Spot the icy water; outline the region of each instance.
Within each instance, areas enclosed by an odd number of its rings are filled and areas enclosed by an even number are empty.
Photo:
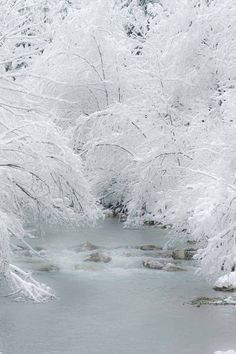
[[[55,289],[58,299],[46,304],[39,305],[12,302],[9,298],[1,297],[0,316],[0,351],[4,354],[201,354],[212,354],[216,350],[236,349],[236,308],[232,306],[208,306],[194,307],[187,302],[198,296],[217,295],[204,280],[194,274],[194,270],[187,262],[180,264],[189,270],[185,272],[167,272],[142,268],[142,260],[156,255],[152,252],[145,252],[135,248],[139,245],[152,244],[163,245],[167,238],[167,231],[160,229],[126,230],[115,220],[110,219],[94,229],[85,228],[77,231],[69,228],[48,229],[43,239],[34,240],[34,244],[45,248],[45,254],[49,262],[59,267],[59,270],[49,272],[41,271],[45,261],[25,255],[18,256],[16,260],[20,265],[35,272],[35,277]],[[89,241],[103,248],[104,254],[112,257],[112,261],[106,265],[83,261],[89,254],[85,252],[76,253],[69,248],[85,241]],[[6,290],[2,289],[1,294]]]

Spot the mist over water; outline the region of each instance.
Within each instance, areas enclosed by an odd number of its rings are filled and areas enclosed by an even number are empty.
[[[78,230],[66,227],[48,228],[42,238],[32,240],[32,245],[43,247],[41,253],[46,260],[24,254],[16,255],[17,262],[26,269],[33,271],[36,279],[49,285],[56,291],[58,299],[42,305],[37,305],[30,303],[16,303],[5,297],[1,297],[0,318],[0,350],[5,354],[53,354],[57,353],[72,354],[210,354],[219,349],[236,348],[235,326],[236,322],[236,311],[234,306],[203,306],[197,309],[188,303],[197,296],[216,296],[216,294],[204,280],[195,274],[195,269],[191,263],[182,261],[181,266],[186,268],[187,272],[167,272],[142,268],[142,260],[156,256],[152,251],[141,251],[138,246],[148,244],[163,246],[168,239],[167,230],[148,228],[137,230],[123,229],[116,219],[109,219],[95,228],[85,228]],[[112,258],[111,262],[105,263],[84,262],[89,252],[75,252],[73,247],[88,240],[98,246],[103,253]],[[42,267],[51,264],[60,269],[49,272],[42,271]],[[6,294],[6,289],[1,289],[2,295]]]

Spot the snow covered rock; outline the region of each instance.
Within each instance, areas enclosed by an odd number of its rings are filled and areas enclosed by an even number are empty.
[[[214,290],[223,291],[232,291],[236,290],[236,272],[232,272],[230,273],[225,275],[221,277],[216,281],[214,286]]]
[[[219,297],[199,297],[191,301],[191,304],[196,306],[199,307],[202,305],[235,305],[236,303],[236,298],[230,296],[228,297],[223,298]]]
[[[184,271],[185,271],[185,269],[172,263],[167,263],[163,268],[163,270],[171,272]]]
[[[191,260],[196,252],[196,250],[192,249],[184,249],[180,250],[174,250],[172,253],[172,255],[173,259],[186,260]]]
[[[145,268],[154,269],[160,270],[163,269],[164,265],[158,261],[156,260],[144,260],[143,263],[143,265]]]
[[[185,271],[185,269],[176,265],[172,263],[170,263],[164,264],[157,260],[149,259],[143,261],[143,265],[145,268],[161,270],[172,272],[179,271]]]
[[[49,272],[58,271],[60,270],[59,267],[53,264],[44,264],[46,265],[42,265],[38,270],[38,271],[45,272]]]
[[[143,245],[139,247],[138,248],[143,251],[149,251],[162,250],[162,247],[161,247],[157,245],[154,245],[150,244],[148,245]]]
[[[97,252],[90,254],[88,258],[85,259],[86,262],[97,262],[108,263],[113,259],[109,256],[107,256],[102,254],[98,252]]]
[[[98,249],[99,247],[93,244],[89,241],[87,241],[83,243],[76,246],[71,247],[70,250],[71,250],[78,253],[81,252],[92,251]]]

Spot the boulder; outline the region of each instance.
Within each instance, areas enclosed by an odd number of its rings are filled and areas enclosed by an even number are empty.
[[[172,253],[172,257],[173,259],[182,260],[191,260],[196,252],[196,250],[194,249],[183,249],[179,250],[174,250]]]
[[[78,253],[80,252],[83,252],[97,250],[99,247],[93,244],[89,241],[87,241],[79,245],[71,247],[70,250],[74,250],[73,251]]]
[[[236,289],[236,287],[234,286],[221,286],[223,287],[219,286],[219,287],[215,285],[213,288],[215,291],[230,292],[234,292]]]
[[[214,290],[219,291],[224,291],[226,292],[231,291],[235,291],[236,289],[236,272],[232,272],[230,273],[220,277],[215,283],[214,288]]]
[[[160,270],[165,266],[162,263],[156,260],[145,260],[143,261],[143,265],[145,268],[154,269]]]
[[[97,262],[108,263],[113,259],[110,256],[104,255],[98,252],[96,252],[91,254],[84,260],[87,262]]]
[[[39,271],[46,272],[59,271],[59,267],[55,265],[51,264],[44,264],[46,265],[42,265],[38,270]]]
[[[163,268],[163,270],[171,272],[185,271],[185,269],[176,265],[172,263],[167,263]]]
[[[227,297],[223,298],[219,297],[199,297],[191,301],[191,304],[195,306],[199,307],[202,305],[235,305],[236,303],[236,298],[234,297]]]
[[[139,247],[138,248],[143,251],[151,251],[158,250],[162,250],[162,247],[161,247],[157,245],[147,244],[148,245],[143,245]]]

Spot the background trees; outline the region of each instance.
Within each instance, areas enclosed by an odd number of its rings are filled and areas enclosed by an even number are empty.
[[[122,204],[127,213],[127,224],[139,225],[149,220],[172,224],[177,231],[187,230],[201,245],[198,256],[203,272],[214,274],[234,269],[235,257],[234,245],[235,241],[234,224],[234,154],[230,136],[234,135],[234,116],[235,73],[232,72],[235,60],[235,45],[234,34],[235,28],[231,21],[236,8],[229,3],[195,1],[179,3],[160,1],[155,4],[147,4],[144,12],[137,2],[122,3],[121,12],[116,6],[116,18],[120,18],[126,37],[128,52],[124,53],[117,50],[124,59],[120,63],[124,74],[122,83],[126,89],[121,102],[110,102],[105,110],[78,118],[77,127],[74,131],[73,144],[84,160],[95,194],[106,205]],[[131,30],[127,32],[130,15],[135,23]],[[143,34],[133,28],[145,28]],[[140,16],[133,16],[136,11]],[[97,67],[101,68],[97,59]],[[229,18],[227,24],[224,18]]]
[[[170,224],[182,236],[185,229],[191,238],[200,243],[198,256],[203,272],[213,274],[229,272],[235,268],[235,142],[235,35],[234,16],[236,9],[230,2],[196,0],[186,1],[97,1],[95,9],[93,1],[70,2],[47,0],[36,4],[28,0],[16,1],[2,2],[0,70],[1,153],[2,195],[0,209],[3,214],[3,274],[9,270],[9,239],[14,234],[24,235],[23,223],[28,212],[36,217],[71,218],[78,221],[95,220],[99,215],[95,200],[107,207],[124,209],[127,215],[126,224],[139,226],[148,221]],[[20,232],[8,231],[9,220],[13,220]]]

